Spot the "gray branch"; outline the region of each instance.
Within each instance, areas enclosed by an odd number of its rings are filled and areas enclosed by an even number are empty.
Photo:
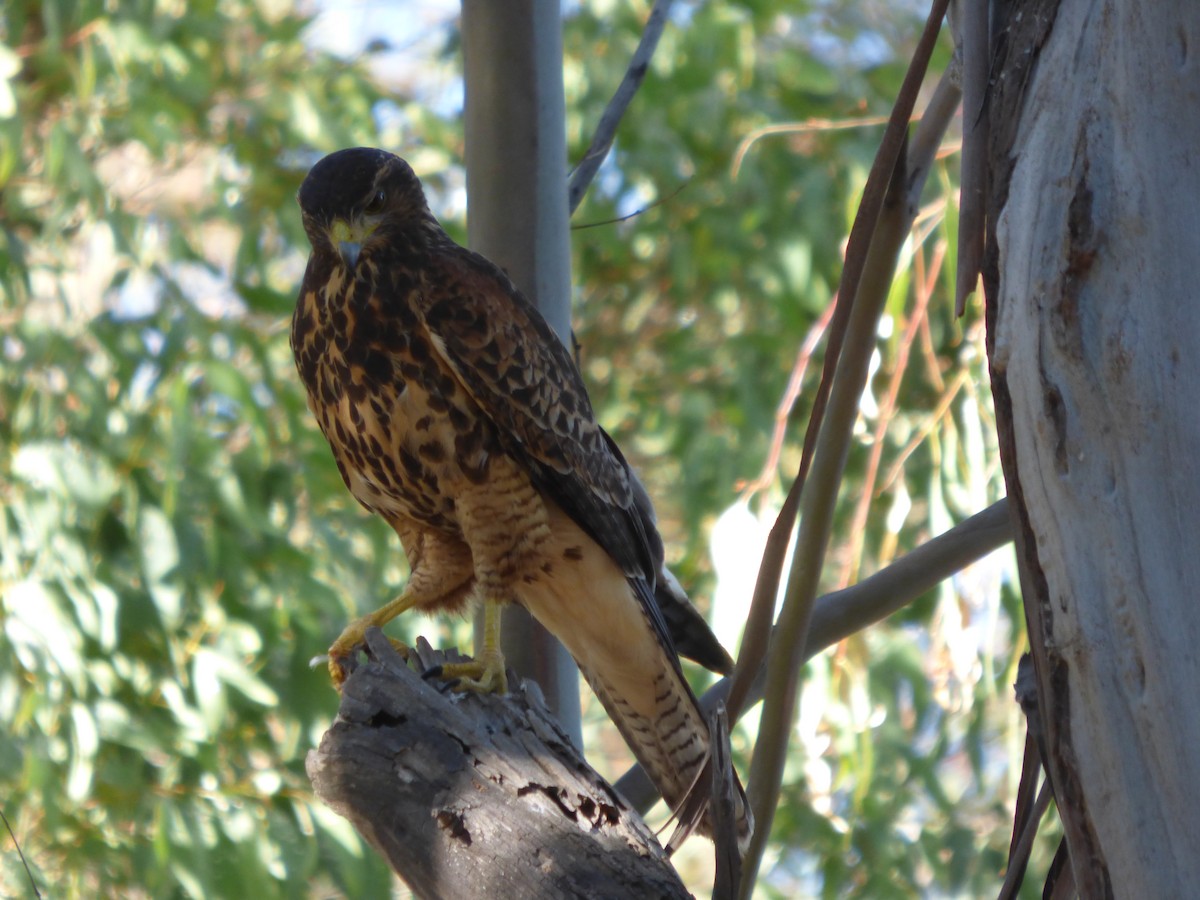
[[[643,35],[621,82],[602,115],[587,151],[569,179],[568,188],[569,211],[573,213],[580,204],[597,171],[610,150],[621,119],[644,79],[651,59],[664,29],[673,0],[656,0],[648,19]]]
[[[1009,501],[1005,498],[927,542],[885,568],[855,585],[820,597],[815,603],[804,655],[805,661],[828,647],[900,610],[945,579],[1012,540]],[[616,789],[643,813],[659,798],[656,790],[640,766],[634,766],[617,781]],[[728,695],[731,679],[726,676],[705,693],[699,702],[706,713],[711,713]],[[756,675],[743,711],[762,699],[765,683],[765,664]]]

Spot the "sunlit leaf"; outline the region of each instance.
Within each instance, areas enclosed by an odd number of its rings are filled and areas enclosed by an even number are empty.
[[[78,691],[82,691],[84,672],[79,633],[63,611],[58,599],[41,582],[26,580],[5,588],[3,600],[8,615],[4,623],[5,634],[23,665],[28,671],[41,671],[47,661],[57,670],[56,674],[65,679]]]
[[[146,579],[146,585],[162,618],[164,627],[170,629],[178,625],[183,612],[182,607],[183,591],[178,582],[180,557],[179,546],[175,536],[174,526],[162,510],[153,506],[145,506],[140,510],[138,533],[142,566]]]
[[[71,706],[72,736],[72,755],[66,788],[67,796],[76,802],[82,801],[88,794],[91,788],[94,771],[93,761],[99,747],[99,738],[95,721],[89,708],[78,702]]]
[[[86,451],[75,443],[36,442],[21,446],[13,457],[12,466],[13,474],[22,478],[34,487],[54,491],[64,498],[88,507],[102,507],[110,501],[118,489],[118,480],[110,464],[96,453]]]

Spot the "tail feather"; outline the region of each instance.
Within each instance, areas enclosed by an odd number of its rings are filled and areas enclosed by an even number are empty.
[[[671,810],[678,825],[667,846],[670,853],[694,830],[706,836],[713,835],[708,810],[712,774],[710,761],[708,729],[696,700],[682,678],[663,678],[655,684],[655,703],[659,715],[646,716],[621,697],[603,673],[583,670],[584,676],[635,756]],[[744,850],[750,834],[749,806],[742,787],[734,772],[734,812],[739,848]]]
[[[584,670],[583,674],[631,750],[671,809],[680,819],[680,825],[690,822],[689,830],[699,824],[705,806],[700,806],[700,816],[693,810],[685,810],[689,797],[705,797],[704,792],[695,790],[708,758],[707,731],[697,710],[681,696],[676,685],[661,680],[654,685],[656,711],[648,716],[627,701],[602,673]]]
[[[654,595],[677,653],[719,674],[728,675],[734,670],[734,661],[713,633],[706,620],[693,605],[677,579],[667,567],[662,566],[655,584]]]
[[[709,771],[710,741],[706,719],[684,677],[668,623],[648,578],[621,570],[612,557],[556,506],[550,506],[552,544],[543,551],[546,564],[522,579],[521,602],[535,617],[564,643],[643,768],[683,827],[711,834],[707,811],[712,781]],[[734,800],[739,844],[749,836],[746,799],[738,784]]]
[[[668,639],[656,642],[660,660],[653,668],[653,685],[631,685],[626,682],[627,671],[601,671],[580,666],[583,674],[636,757],[670,808],[678,824],[667,848],[672,851],[693,829],[711,837],[712,831],[708,811],[712,773],[710,762],[709,730],[702,710],[683,676],[677,657]],[[734,813],[739,846],[744,849],[750,832],[748,805],[742,787],[734,774]],[[650,593],[645,583],[630,579],[635,594]],[[662,630],[651,627],[657,635]],[[648,619],[653,614],[645,609]]]

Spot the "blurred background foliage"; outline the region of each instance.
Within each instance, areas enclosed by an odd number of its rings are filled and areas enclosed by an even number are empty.
[[[347,824],[312,798],[302,764],[337,709],[326,674],[308,667],[350,616],[397,592],[407,572],[395,536],[352,503],[306,410],[287,344],[287,325],[307,251],[293,196],[308,166],[328,150],[359,144],[385,146],[410,158],[452,234],[463,235],[460,61],[454,3],[324,4],[299,10],[277,0],[9,0],[0,14],[0,792],[0,800],[46,897],[386,897],[399,888]],[[915,2],[748,0],[677,5],[650,72],[575,223],[575,324],[598,413],[641,470],[658,502],[672,563],[732,647],[743,619],[760,543],[797,461],[805,390],[790,415],[783,399],[803,341],[830,302],[853,209],[924,11]],[[1010,690],[1024,628],[1004,553],[810,664],[761,896],[976,896],[994,893],[1003,866],[1023,730]],[[848,584],[1002,495],[976,305],[961,322],[950,315],[956,148],[948,144],[892,295],[848,477],[826,585]],[[639,37],[649,6],[638,0],[603,0],[564,7],[569,147],[577,160]],[[586,739],[602,772],[617,775],[629,758],[596,703],[588,703]],[[708,845],[694,839],[676,860],[694,891],[706,892]],[[7,837],[0,883],[3,896],[33,896]],[[466,642],[461,626],[412,619],[395,633]],[[753,737],[753,713],[734,736],[745,763]],[[803,380],[810,394],[820,352]]]

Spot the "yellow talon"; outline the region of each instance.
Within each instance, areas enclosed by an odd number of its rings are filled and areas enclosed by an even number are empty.
[[[340,690],[347,676],[345,662],[354,658],[364,643],[366,630],[373,627],[381,627],[414,605],[406,592],[374,612],[354,620],[343,631],[330,647],[328,653],[328,668],[335,688]],[[408,649],[406,645],[394,639],[390,639],[392,643],[402,654],[406,654]]]
[[[485,605],[483,647],[474,660],[443,665],[437,676],[447,680],[455,679],[459,681],[457,690],[470,690],[486,693],[507,693],[508,688],[504,658],[500,650],[500,610],[497,604],[488,601]],[[373,627],[381,627],[414,605],[406,592],[374,612],[352,621],[330,647],[328,654],[328,668],[335,688],[340,690],[348,676],[346,662],[353,659],[364,643],[366,631]],[[407,656],[408,646],[395,639],[389,639],[394,647],[403,655]]]
[[[476,658],[468,662],[447,664],[441,667],[440,677],[446,679],[459,679],[458,690],[469,690],[485,693],[508,693],[505,661],[500,649],[500,630],[501,614],[499,606],[492,602],[485,602],[484,617],[484,644],[482,652],[477,653]]]
[[[446,664],[442,666],[438,677],[446,680],[457,679],[456,690],[473,691],[484,693],[508,693],[504,659],[498,654],[484,654],[478,659],[460,663]]]

